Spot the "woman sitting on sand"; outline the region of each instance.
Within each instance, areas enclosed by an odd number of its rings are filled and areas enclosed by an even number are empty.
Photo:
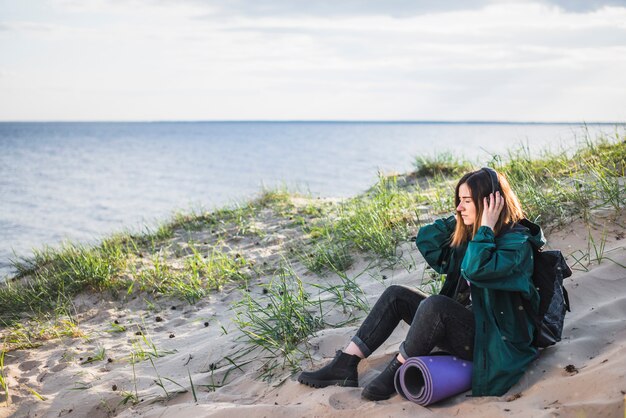
[[[313,387],[324,387],[330,385],[358,387],[357,366],[360,360],[368,356],[388,338],[402,319],[411,326],[397,354],[383,371],[363,389],[362,396],[370,400],[384,400],[395,394],[394,375],[406,358],[428,355],[436,346],[465,360],[473,360],[472,391],[475,396],[502,395],[518,381],[531,361],[537,356],[537,350],[532,344],[534,328],[532,319],[522,306],[521,297],[530,300],[531,307],[538,309],[539,296],[532,283],[533,259],[533,245],[540,248],[545,243],[541,229],[534,237],[527,228],[516,223],[524,218],[520,203],[505,177],[488,168],[465,174],[458,182],[455,193],[456,215],[421,227],[416,240],[417,247],[431,267],[438,272],[447,275],[440,294],[429,296],[416,290],[394,285],[385,290],[351,341],[343,351],[339,351],[331,363],[314,372],[302,372],[298,378],[300,382]]]

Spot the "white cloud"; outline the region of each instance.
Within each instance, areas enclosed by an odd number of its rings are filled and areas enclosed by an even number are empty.
[[[400,19],[420,15],[462,10],[478,10],[490,5],[525,5],[537,3],[547,6],[561,9],[569,12],[584,13],[609,6],[626,7],[626,1],[622,0],[450,0],[428,1],[402,0],[387,0],[383,2],[379,0],[312,0],[183,0],[188,4],[210,8],[214,14],[222,16],[250,16],[254,17],[273,16],[280,16],[301,17],[305,16],[332,17],[361,16],[387,16]],[[159,4],[181,4],[181,0],[152,0]]]
[[[105,0],[54,0],[55,19],[18,20],[5,17],[0,24],[0,46],[6,58],[1,71],[18,75],[0,78],[0,119],[362,119],[626,120],[626,113],[614,104],[623,102],[626,67],[626,8],[607,6],[573,14],[553,4],[488,2],[473,2],[474,9],[454,10],[455,2],[446,2],[446,10],[415,11],[400,19],[375,13],[380,4],[369,3],[372,13],[348,14],[358,2],[345,2],[344,12],[330,18],[322,14],[323,4],[306,16],[292,17],[288,9],[274,15],[268,14],[279,2],[263,2],[244,13],[233,13],[249,3],[236,1],[229,15],[216,15],[225,2],[171,2],[163,0],[135,0],[128,2]],[[414,3],[397,1],[395,13]]]

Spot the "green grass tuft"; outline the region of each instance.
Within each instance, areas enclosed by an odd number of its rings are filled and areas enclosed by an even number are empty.
[[[234,321],[238,328],[242,331],[245,341],[253,347],[258,347],[269,354],[265,361],[264,373],[268,378],[277,366],[283,366],[287,364],[293,368],[297,367],[298,359],[298,345],[308,337],[325,326],[321,305],[310,299],[310,295],[305,291],[303,283],[290,266],[284,265],[266,287],[266,295],[262,298],[256,297],[247,292],[243,292],[241,300],[234,305],[236,316]]]
[[[415,175],[419,177],[434,177],[438,176],[449,177],[457,177],[467,172],[472,170],[472,164],[468,161],[461,159],[449,152],[444,152],[433,155],[435,156],[417,156],[414,162]]]

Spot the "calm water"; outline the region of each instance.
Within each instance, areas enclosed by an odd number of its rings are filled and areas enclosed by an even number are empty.
[[[585,136],[580,125],[484,124],[269,122],[209,122],[205,123],[0,123],[0,280],[10,273],[9,260],[17,256],[29,256],[33,248],[58,244],[64,240],[92,242],[103,236],[125,228],[137,229],[168,217],[174,210],[204,207],[210,209],[243,200],[259,192],[262,186],[286,185],[292,189],[323,196],[350,196],[364,190],[374,182],[378,170],[403,172],[410,170],[415,156],[449,150],[468,158],[488,160],[490,154],[503,152],[523,142],[535,151],[560,144],[570,146]],[[588,127],[594,136],[598,131],[612,134],[624,127],[593,125]]]

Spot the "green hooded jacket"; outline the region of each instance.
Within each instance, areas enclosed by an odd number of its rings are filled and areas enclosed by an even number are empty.
[[[522,306],[521,297],[529,300],[534,309],[538,309],[539,295],[532,282],[533,262],[533,246],[540,248],[546,243],[540,227],[536,235],[532,235],[528,229],[520,225],[516,225],[496,237],[490,227],[481,226],[469,244],[454,248],[450,247],[451,239],[456,223],[455,217],[451,216],[420,228],[416,240],[417,247],[429,265],[436,271],[447,276],[440,293],[454,298],[459,278],[467,280],[470,284],[471,298],[476,327],[473,362],[472,392],[474,396],[500,396],[509,390],[521,377],[531,362],[536,358],[538,351],[532,344],[534,323]]]

